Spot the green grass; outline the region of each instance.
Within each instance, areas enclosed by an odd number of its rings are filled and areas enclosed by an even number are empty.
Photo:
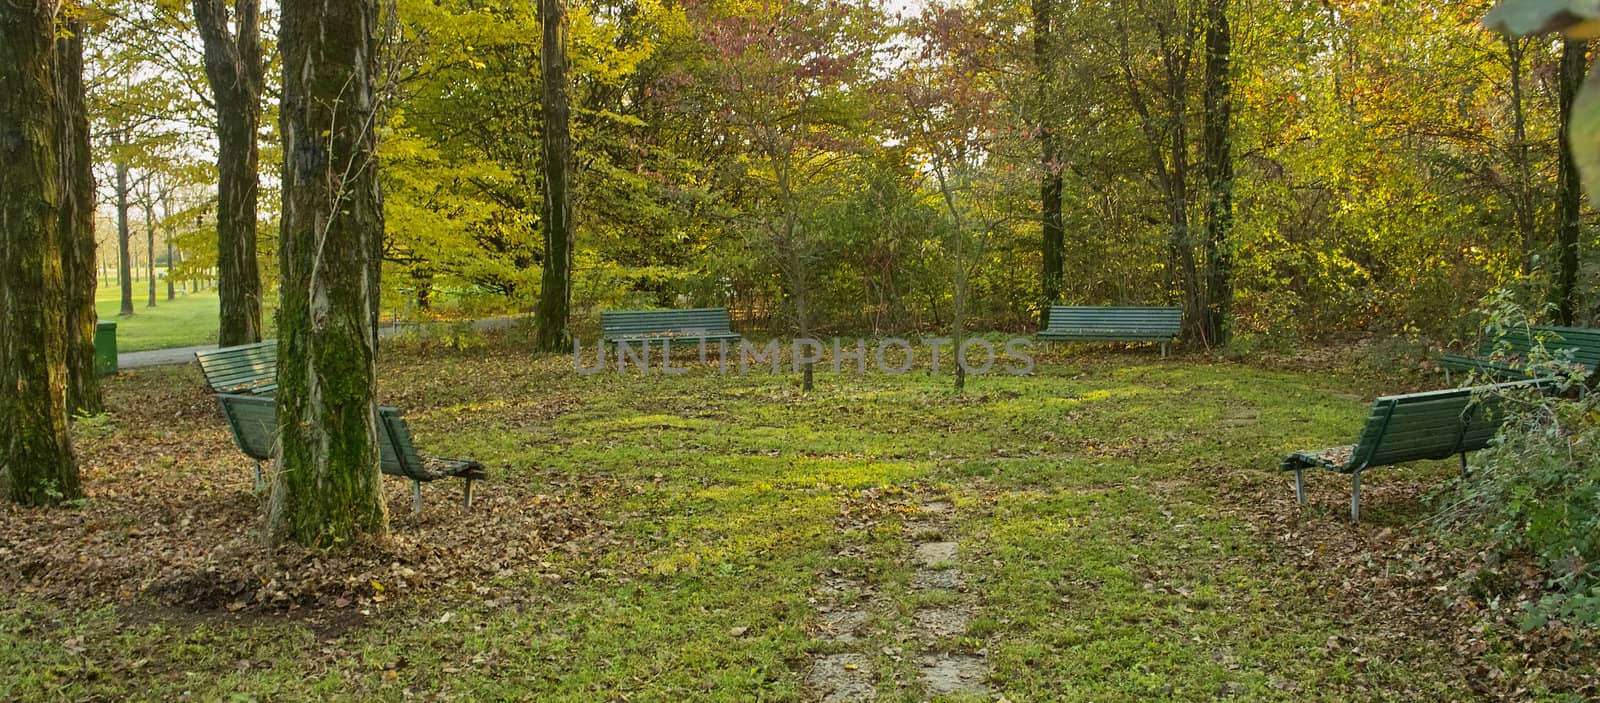
[[[1330,600],[1317,578],[1282,566],[1276,547],[1246,528],[1251,512],[1294,510],[1289,482],[1271,470],[1284,450],[1348,442],[1376,390],[1371,381],[1125,354],[1050,361],[1034,376],[973,378],[966,396],[951,395],[947,377],[819,374],[818,392],[801,395],[787,376],[577,376],[569,358],[535,360],[508,346],[423,353],[391,345],[380,374],[385,401],[406,407],[426,449],[445,456],[474,456],[495,468],[486,492],[559,493],[591,502],[612,538],[601,546],[532,555],[488,584],[493,600],[464,585],[408,600],[347,631],[324,635],[292,618],[201,616],[150,619],[137,605],[69,606],[25,594],[0,607],[0,699],[392,700],[437,699],[576,701],[807,700],[803,677],[812,654],[829,648],[809,638],[815,592],[825,574],[853,574],[876,591],[875,628],[859,649],[875,657],[882,700],[922,700],[913,658],[894,658],[915,606],[940,597],[911,589],[905,495],[940,491],[955,503],[948,534],[957,540],[981,610],[965,635],[939,647],[988,653],[991,689],[1013,700],[1472,700],[1462,678],[1471,666],[1435,638],[1395,636],[1383,612]],[[1445,462],[1375,472],[1368,484],[1367,524],[1342,524],[1344,483],[1317,475],[1306,528],[1376,533],[1416,512],[1417,485],[1445,480],[1454,470]],[[189,368],[129,373],[108,383],[185,387],[199,384]],[[602,478],[627,488],[588,496],[539,478],[550,474],[583,481]],[[247,461],[216,470],[237,472],[244,489]]]
[[[117,322],[118,352],[194,346],[216,342],[219,308],[215,288],[192,293],[178,292],[175,300],[167,301],[166,281],[158,278],[156,308],[148,307],[148,280],[134,281],[134,316],[120,316],[121,289],[114,280],[102,279],[96,295],[96,306],[99,319]]]

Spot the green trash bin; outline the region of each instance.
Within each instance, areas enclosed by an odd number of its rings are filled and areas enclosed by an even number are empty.
[[[103,376],[118,373],[118,362],[116,336],[117,323],[113,321],[98,321],[94,340],[95,356],[95,366],[98,373]]]

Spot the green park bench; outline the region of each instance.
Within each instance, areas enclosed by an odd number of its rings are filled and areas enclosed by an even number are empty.
[[[257,343],[196,352],[196,356],[209,387],[216,393],[270,395],[276,390],[277,364],[277,339]]]
[[[1524,381],[1503,384],[1380,397],[1374,401],[1355,445],[1296,452],[1285,457],[1280,464],[1280,471],[1294,471],[1296,496],[1301,505],[1305,503],[1304,470],[1311,468],[1322,468],[1351,475],[1352,484],[1351,521],[1359,521],[1361,473],[1366,469],[1421,460],[1437,460],[1460,454],[1462,474],[1466,473],[1466,453],[1484,448],[1495,437],[1504,418],[1499,406],[1504,395],[1508,391],[1541,387],[1545,381]]]
[[[477,461],[461,459],[439,459],[421,456],[415,447],[406,422],[397,409],[381,406],[378,410],[379,428],[380,466],[382,473],[413,481],[413,513],[420,514],[422,510],[421,484],[453,476],[465,479],[463,506],[471,509],[473,481],[487,479],[486,469]],[[261,463],[271,458],[276,442],[275,400],[271,397],[230,394],[217,394],[238,448],[255,461],[255,481],[258,492],[263,486]]]
[[[1180,333],[1183,309],[1167,307],[1106,307],[1050,306],[1045,327],[1036,335],[1039,340],[1065,342],[1082,341],[1156,342],[1160,344],[1163,358],[1167,355],[1170,342]]]
[[[731,331],[730,318],[727,308],[682,309],[602,312],[602,337],[605,344],[614,346],[630,344],[675,343],[680,341],[691,344],[740,341],[740,335]]]
[[[1440,356],[1439,363],[1445,369],[1447,383],[1453,371],[1475,372],[1491,379],[1520,379],[1529,377],[1526,360],[1536,341],[1552,356],[1561,357],[1564,350],[1570,350],[1572,362],[1580,367],[1585,377],[1593,376],[1600,367],[1600,330],[1583,328],[1548,326],[1531,326],[1526,328],[1510,330],[1500,337],[1486,337],[1476,356],[1445,354]]]

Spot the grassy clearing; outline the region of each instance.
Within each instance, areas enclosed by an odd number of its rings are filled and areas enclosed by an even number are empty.
[[[1288,481],[1270,470],[1283,450],[1348,442],[1377,384],[1336,374],[1275,371],[1136,353],[1046,358],[1034,377],[976,377],[964,397],[949,394],[947,377],[819,374],[818,392],[802,395],[788,376],[578,376],[568,358],[534,360],[507,344],[452,351],[392,345],[380,372],[384,401],[407,409],[425,450],[447,456],[474,456],[493,467],[485,503],[470,517],[437,500],[423,523],[397,519],[396,535],[421,540],[456,523],[539,509],[545,495],[585,506],[604,536],[510,558],[488,578],[443,583],[370,605],[367,615],[213,611],[153,606],[141,598],[51,596],[50,577],[24,574],[11,588],[26,591],[0,607],[0,699],[268,699],[807,700],[803,675],[818,644],[813,597],[826,574],[851,574],[896,606],[874,613],[867,636],[883,700],[921,700],[913,658],[894,655],[915,609],[940,597],[912,590],[904,493],[936,488],[955,503],[950,528],[981,605],[967,632],[945,647],[988,654],[991,689],[1013,700],[1435,700],[1479,697],[1466,681],[1498,646],[1469,660],[1432,632],[1395,631],[1391,611],[1340,585],[1341,574],[1293,567],[1256,519],[1291,520],[1297,530],[1370,539],[1413,520],[1424,487],[1454,474],[1448,462],[1384,470],[1367,481],[1364,525],[1343,524],[1343,482],[1315,476],[1312,507],[1297,513]],[[91,492],[104,492],[133,467],[156,477],[201,473],[209,495],[249,493],[249,462],[218,448],[227,440],[220,419],[200,416],[174,430],[136,426],[122,412],[197,397],[198,374],[186,368],[134,372],[112,381],[114,436],[87,449]],[[1527,697],[1567,700],[1534,687]],[[616,490],[585,491],[599,480]],[[1496,675],[1522,676],[1508,663]]]
[[[215,288],[189,293],[180,291],[172,302],[166,299],[166,281],[157,279],[157,307],[148,307],[148,280],[134,281],[134,317],[119,316],[121,296],[119,286],[113,281],[107,286],[103,280],[96,293],[96,308],[100,319],[118,323],[118,349],[122,352],[203,345],[216,342],[218,324],[219,304]]]

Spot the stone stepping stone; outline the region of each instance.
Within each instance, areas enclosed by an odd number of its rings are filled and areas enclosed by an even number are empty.
[[[945,569],[924,569],[913,572],[910,581],[912,588],[919,590],[961,590],[965,584],[965,576],[960,570],[951,568]]]
[[[947,501],[940,500],[927,502],[921,506],[921,511],[930,514],[945,514],[951,511],[952,505]]]
[[[866,610],[842,610],[823,613],[820,618],[821,635],[819,639],[844,642],[850,642],[855,641],[866,625],[871,615]]]
[[[914,556],[918,564],[924,567],[955,561],[958,555],[959,547],[957,542],[951,541],[925,542],[917,545]]]
[[[971,620],[971,613],[966,609],[955,607],[922,608],[914,613],[913,620],[919,635],[935,638],[947,638],[965,633]]]
[[[987,666],[981,657],[959,654],[939,654],[920,657],[918,661],[921,666],[920,679],[927,693],[934,696],[958,694],[988,696],[988,688],[984,681],[987,671]]]
[[[825,703],[846,703],[875,700],[877,694],[870,659],[862,654],[847,653],[822,656],[816,660],[806,678],[806,685],[817,694],[819,700]]]

